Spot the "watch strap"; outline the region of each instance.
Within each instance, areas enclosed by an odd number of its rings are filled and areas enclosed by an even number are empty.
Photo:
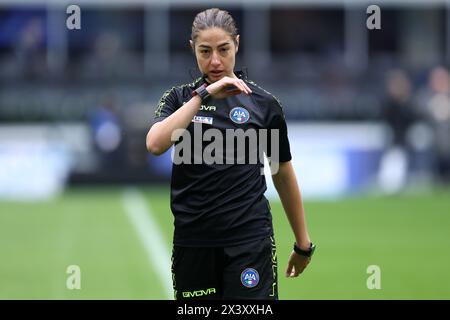
[[[208,91],[206,90],[207,84],[203,84],[195,90],[193,92],[193,96],[197,95],[202,99],[200,100],[204,101],[210,97],[210,95]]]
[[[311,242],[310,247],[308,251],[303,250],[296,245],[296,243],[294,243],[294,245],[293,250],[298,254],[302,256],[309,257],[311,257],[313,255],[316,246],[312,243]]]

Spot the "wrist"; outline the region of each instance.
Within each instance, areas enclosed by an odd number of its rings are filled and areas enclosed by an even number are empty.
[[[220,88],[218,88],[216,83],[211,83],[213,84],[210,84],[206,86],[205,85],[205,89],[211,97],[212,96],[213,96],[217,94],[220,90]]]
[[[207,84],[204,84],[202,85],[192,92],[192,94],[194,97],[197,96],[201,99],[202,102],[204,102],[209,99],[211,94],[210,93],[206,88],[207,88]]]
[[[305,240],[297,241],[296,240],[295,245],[302,250],[309,250],[310,247],[312,243],[310,240],[311,239],[303,239]]]
[[[308,248],[307,249],[303,249],[299,247],[298,247],[296,243],[294,243],[293,249],[296,254],[306,257],[312,257],[316,247],[311,241],[310,244]]]

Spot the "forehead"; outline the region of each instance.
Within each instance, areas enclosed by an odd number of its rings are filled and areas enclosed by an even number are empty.
[[[204,45],[213,47],[216,46],[223,44],[227,42],[233,42],[233,40],[229,33],[224,30],[220,28],[207,28],[209,29],[202,30],[199,32],[196,41],[197,45]]]

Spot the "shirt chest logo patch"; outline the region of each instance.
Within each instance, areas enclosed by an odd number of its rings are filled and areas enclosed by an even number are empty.
[[[249,120],[250,116],[249,112],[244,108],[242,107],[235,107],[230,111],[229,116],[232,121],[238,124],[242,124],[247,122]]]
[[[213,121],[213,119],[212,117],[200,116],[194,116],[192,120],[192,122],[197,123],[203,123],[212,125]]]

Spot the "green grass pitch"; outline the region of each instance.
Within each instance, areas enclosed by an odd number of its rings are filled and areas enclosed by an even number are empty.
[[[294,238],[280,203],[271,201],[278,255],[280,299],[450,299],[450,189],[441,189],[419,195],[406,194],[387,197],[363,197],[327,202],[304,202],[311,236],[318,248],[310,266],[298,279],[288,279],[283,276]],[[144,247],[124,210],[121,198],[124,188],[71,188],[55,200],[44,202],[0,202],[0,299],[165,299],[164,286],[148,259]],[[168,187],[139,188],[153,214],[167,247],[171,248],[173,219],[169,209],[169,191]],[[78,265],[81,270],[81,290],[70,290],[65,286],[68,275],[65,271],[69,265]],[[368,276],[367,268],[372,265],[379,266],[381,271],[381,289],[367,289]]]

